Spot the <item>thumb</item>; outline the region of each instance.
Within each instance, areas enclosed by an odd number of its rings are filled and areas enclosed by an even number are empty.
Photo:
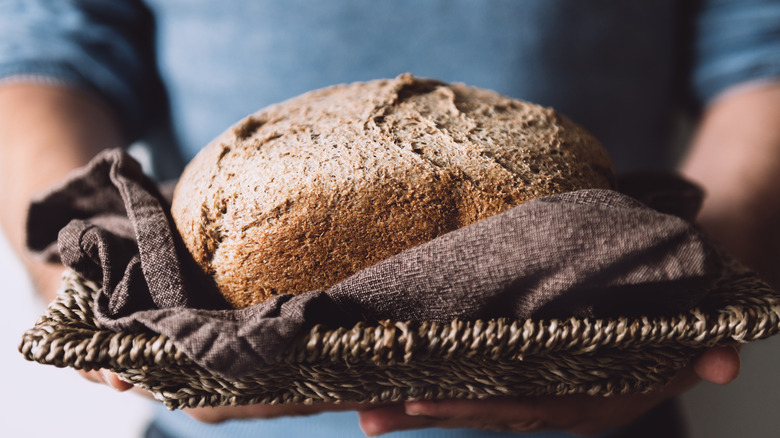
[[[86,379],[96,383],[103,383],[116,390],[122,392],[127,390],[133,388],[133,385],[122,380],[115,374],[105,369],[88,371],[79,370],[79,373]]]
[[[738,376],[740,368],[740,358],[739,353],[735,347],[728,346],[708,348],[701,356],[694,360],[693,365],[694,372],[703,380],[716,384],[723,385],[730,383]]]

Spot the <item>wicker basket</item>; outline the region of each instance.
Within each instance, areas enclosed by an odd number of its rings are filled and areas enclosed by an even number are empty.
[[[316,327],[289,346],[285,356],[240,380],[227,381],[190,361],[167,337],[153,333],[116,333],[99,327],[91,308],[97,285],[82,280],[74,274],[66,274],[61,293],[34,327],[25,333],[19,349],[27,359],[45,364],[82,369],[108,368],[125,380],[146,388],[171,408],[259,403],[370,402],[449,398],[585,393],[599,396],[650,391],[658,389],[705,347],[751,342],[780,332],[780,296],[738,263],[730,261],[727,270],[700,307],[671,318],[574,319],[541,321],[502,319],[448,323],[386,321],[376,325],[363,324],[332,330]]]

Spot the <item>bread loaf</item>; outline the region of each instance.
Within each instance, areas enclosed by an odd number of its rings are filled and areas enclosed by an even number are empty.
[[[211,276],[230,303],[237,308],[247,307],[279,294],[297,294],[329,286],[374,263],[450,231],[504,211],[533,198],[582,188],[612,188],[615,180],[612,164],[603,147],[588,133],[551,109],[509,98],[488,90],[418,78],[405,74],[394,79],[335,86],[311,92],[264,109],[240,121],[204,148],[185,170],[175,190],[172,211],[175,224],[193,258]]]

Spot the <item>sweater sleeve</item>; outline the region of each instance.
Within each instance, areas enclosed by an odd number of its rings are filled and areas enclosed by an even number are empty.
[[[705,0],[701,2],[695,18],[692,74],[693,90],[698,101],[705,104],[733,86],[753,82],[766,82],[780,80],[780,0]]]
[[[154,23],[152,15],[140,0],[0,0],[0,81],[23,80],[58,83],[76,87],[96,95],[108,103],[116,112],[130,141],[136,139],[146,127],[148,122],[145,118],[147,102],[157,92],[153,42]]]

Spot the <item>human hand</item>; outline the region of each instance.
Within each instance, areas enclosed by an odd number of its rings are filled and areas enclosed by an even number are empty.
[[[351,411],[358,411],[374,405],[355,403],[315,403],[313,404],[286,404],[282,405],[256,404],[240,406],[227,406],[192,408],[184,409],[184,412],[196,420],[210,424],[217,424],[228,420],[239,419],[269,419],[281,417],[300,416],[306,416],[326,412]]]
[[[688,367],[684,369],[661,391],[645,394],[605,397],[582,395],[509,398],[495,398],[480,400],[417,401],[365,410],[359,413],[361,427],[367,435],[372,436],[403,430],[430,428],[470,428],[501,431],[524,432],[533,432],[545,430],[560,430],[579,435],[593,435],[626,425],[663,401],[690,389],[701,380],[719,384],[729,383],[737,376],[740,366],[739,353],[732,347],[718,347],[707,350]]]
[[[303,416],[312,415],[323,412],[351,411],[377,407],[378,405],[355,403],[317,403],[313,404],[289,404],[281,405],[257,404],[238,406],[225,406],[190,408],[182,409],[185,413],[198,421],[210,424],[216,424],[235,419],[267,419],[292,416]],[[78,371],[85,378],[93,382],[105,384],[118,391],[122,392],[130,390],[143,396],[153,398],[151,393],[122,380],[115,374],[107,370]]]
[[[780,229],[776,226],[780,219],[780,199],[777,195],[777,176],[780,171],[780,82],[769,81],[733,86],[707,107],[687,154],[680,167],[681,173],[704,188],[706,195],[698,220],[699,225],[724,248],[754,270],[774,288],[780,289]]]

